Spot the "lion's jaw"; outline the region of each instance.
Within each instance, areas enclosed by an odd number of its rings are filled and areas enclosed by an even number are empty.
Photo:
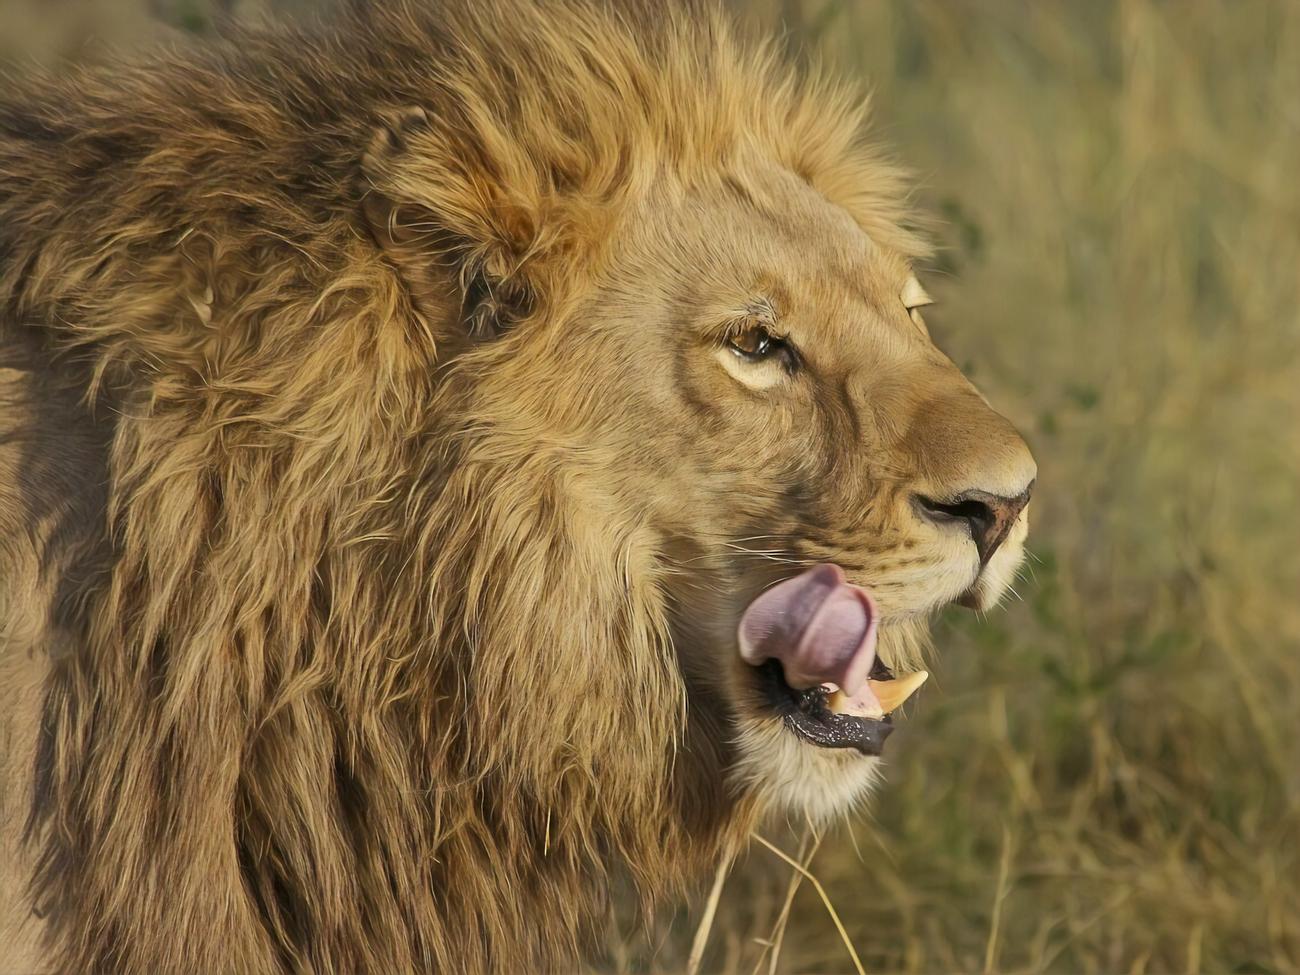
[[[742,604],[733,599],[710,599],[705,607],[698,598],[685,600],[691,612],[711,616],[710,624],[695,623],[678,629],[688,650],[726,661],[720,696],[731,708],[732,786],[755,797],[761,808],[793,815],[820,825],[862,804],[880,779],[880,757],[851,748],[822,748],[798,737],[775,710],[764,679],[759,679],[738,653],[734,621],[743,617]],[[1027,513],[1022,513],[1002,548],[984,565],[968,566],[960,555],[909,589],[907,599],[888,597],[882,602],[891,612],[880,620],[873,650],[887,670],[899,673],[918,665],[930,646],[930,624],[934,609],[956,602],[982,610],[992,607],[1005,595],[1023,560],[1028,527]]]
[[[751,674],[735,673],[732,679],[743,702],[737,712],[736,779],[761,799],[763,807],[820,825],[853,809],[868,797],[872,787],[880,780],[880,758],[849,748],[823,748],[798,738],[782,720],[773,720],[770,701],[757,691]],[[929,640],[928,618],[921,617],[887,623],[880,628],[878,653],[883,660],[914,657]]]

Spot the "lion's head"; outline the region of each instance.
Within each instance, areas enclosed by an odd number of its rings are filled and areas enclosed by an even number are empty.
[[[1020,565],[1036,466],[1022,439],[931,341],[921,311],[930,301],[913,268],[924,247],[907,228],[899,174],[862,143],[853,102],[815,82],[788,88],[767,59],[739,53],[722,27],[694,22],[657,33],[658,64],[624,47],[644,40],[600,34],[600,64],[580,40],[556,39],[565,57],[530,79],[530,58],[480,24],[475,35],[492,37],[486,57],[569,108],[557,132],[551,102],[499,106],[487,132],[469,107],[506,79],[489,77],[450,118],[416,106],[391,112],[366,157],[371,223],[423,309],[437,319],[453,307],[454,370],[468,378],[475,424],[499,438],[497,449],[553,455],[557,475],[584,500],[573,507],[574,529],[602,533],[607,519],[634,524],[642,565],[626,560],[627,586],[654,592],[693,713],[727,753],[732,782],[784,807],[821,816],[841,810],[865,785],[889,725],[868,677],[893,678],[890,668],[917,663],[929,616],[955,600],[983,610],[1000,599]]]
[[[62,967],[73,970],[512,969],[551,967],[592,930],[612,872],[623,872],[649,900],[678,886],[772,808],[833,815],[862,794],[931,613],[954,600],[990,607],[1018,569],[1035,466],[1023,442],[928,338],[901,175],[862,141],[857,99],[742,43],[715,14],[503,1],[432,9],[402,3],[358,10],[335,32],[251,35],[231,47],[79,81],[0,106],[0,173],[22,193],[0,194],[0,295],[9,321],[38,324],[60,377],[95,400],[110,459],[88,479],[108,486],[107,512],[87,529],[105,569],[66,582],[78,650],[55,661],[46,703],[33,830],[43,846],[38,891]]]

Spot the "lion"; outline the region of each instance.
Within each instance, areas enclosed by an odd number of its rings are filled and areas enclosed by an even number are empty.
[[[869,793],[893,712],[918,683],[928,618],[950,602],[992,607],[1020,564],[1036,466],[1023,440],[929,339],[916,269],[928,252],[909,207],[906,175],[866,139],[860,97],[746,39],[716,10],[621,1],[357,4],[328,25],[255,29],[220,42],[9,87],[0,107],[0,734],[5,814],[1,955],[12,969],[102,973],[564,971],[587,952],[621,884],[647,909],[686,892],[766,816],[841,817]]]

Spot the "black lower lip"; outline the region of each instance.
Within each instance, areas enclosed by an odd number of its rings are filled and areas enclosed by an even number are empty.
[[[786,684],[779,661],[769,660],[757,669],[760,681],[769,703],[791,731],[813,744],[825,748],[852,748],[865,755],[875,757],[882,753],[884,742],[894,729],[890,718],[874,719],[834,713],[826,707],[826,692],[819,688],[798,691]]]

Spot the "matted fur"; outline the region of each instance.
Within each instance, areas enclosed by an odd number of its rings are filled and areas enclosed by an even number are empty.
[[[610,883],[625,879],[648,903],[678,891],[748,829],[765,806],[753,752],[739,757],[723,694],[683,663],[681,612],[696,590],[675,588],[694,559],[714,568],[698,590],[729,580],[726,548],[668,516],[681,497],[663,457],[644,460],[668,421],[591,409],[590,379],[603,373],[596,344],[572,346],[575,322],[601,301],[629,321],[654,289],[619,295],[610,246],[659,200],[703,185],[758,200],[769,169],[835,206],[900,268],[922,248],[906,227],[899,174],[862,144],[858,101],[741,43],[711,12],[501,1],[366,8],[328,29],[247,34],[210,48],[33,85],[0,99],[0,340],[27,358],[11,374],[5,495],[16,515],[2,523],[6,605],[35,619],[6,629],[4,658],[49,660],[28,841],[48,966],[60,972],[541,971],[568,967],[607,910]],[[41,423],[38,388],[59,388],[65,423]],[[53,455],[67,471],[29,484],[26,463]],[[832,558],[845,543],[819,539],[790,557]],[[829,484],[835,465],[799,473],[803,490]],[[4,760],[11,785],[31,756],[15,745]],[[766,724],[774,751],[799,748]],[[900,615],[894,653],[912,639]]]

